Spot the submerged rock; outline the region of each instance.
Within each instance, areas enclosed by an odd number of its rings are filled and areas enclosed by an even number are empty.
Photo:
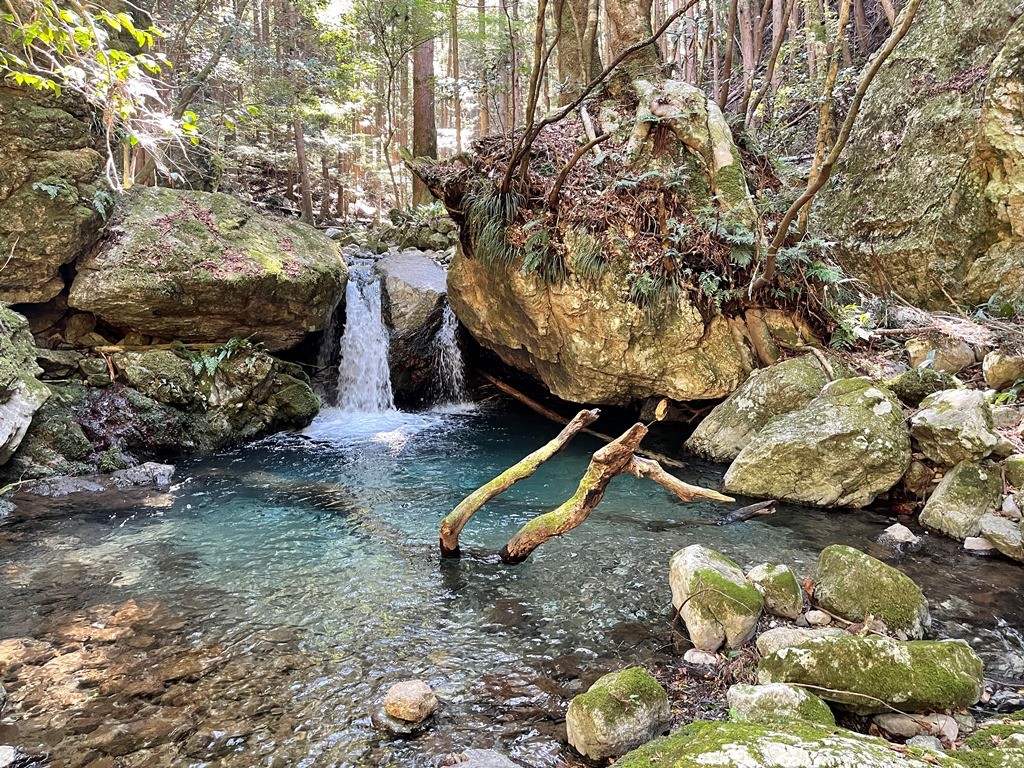
[[[919,551],[922,545],[921,538],[917,536],[907,527],[899,523],[895,523],[884,530],[876,540],[879,544],[886,547],[895,553],[902,554]]]
[[[454,763],[442,763],[442,765],[451,765],[457,768],[521,768],[518,764],[513,762],[508,758],[498,752],[491,750],[469,749],[457,756]]]
[[[931,622],[927,601],[918,586],[905,574],[875,558],[851,547],[834,544],[822,551],[819,557],[814,595],[817,603],[827,610],[849,621],[864,621],[870,617],[883,621],[889,631],[917,639],[923,637]]]
[[[738,648],[752,638],[765,601],[760,592],[746,580],[740,567],[722,554],[698,545],[692,545],[675,553],[670,562],[670,582],[673,605],[684,621],[691,640],[698,649],[714,652],[725,643],[731,648]]]
[[[1000,441],[1000,437],[993,429],[991,411],[983,393],[978,390],[944,390],[929,396],[921,404],[921,409],[911,418],[911,434],[926,457],[942,466],[949,467],[963,461],[978,461],[988,456]]]
[[[723,462],[732,461],[760,430],[776,417],[799,410],[820,394],[829,379],[815,355],[806,354],[754,372],[725,401],[714,408],[701,422],[685,444],[689,450],[713,460]]]
[[[432,689],[425,682],[418,680],[410,680],[397,683],[391,686],[385,695],[383,704],[385,712],[390,716],[409,723],[421,723],[433,714],[437,710],[438,701]]]
[[[919,517],[919,522],[923,525],[960,540],[979,535],[981,517],[994,510],[1000,505],[1002,494],[1002,480],[997,467],[965,461],[958,464],[946,474],[926,503]]]
[[[852,635],[847,633],[813,638],[763,657],[758,666],[758,682],[762,684],[777,682],[811,686],[823,698],[855,713],[872,714],[891,711],[890,707],[909,712],[943,710],[974,705],[985,691],[982,661],[967,644],[961,641],[899,641],[885,637]]]
[[[35,378],[42,371],[36,363],[33,339],[25,318],[0,303],[0,465],[5,464],[18,448],[31,424],[33,416],[50,395],[48,389]]]
[[[764,498],[788,499],[823,506],[864,506],[899,482],[910,463],[910,440],[900,403],[886,390],[865,377],[833,381],[803,409],[778,417],[761,430],[740,453],[724,476],[725,492]]]
[[[794,572],[786,565],[761,564],[747,572],[747,580],[763,595],[765,608],[768,613],[788,619],[795,619],[803,611],[803,592]]]
[[[736,684],[730,687],[727,694],[731,720],[735,722],[778,723],[796,719],[826,726],[835,726],[835,718],[828,706],[818,697],[802,688],[780,683],[763,685]]]
[[[225,194],[138,187],[123,195],[101,246],[79,261],[69,298],[70,306],[90,312],[122,331],[191,342],[223,342],[239,336],[262,342],[272,351],[291,348],[312,331],[323,330],[343,293],[348,271],[335,243],[311,227],[295,221],[260,215]]]
[[[566,716],[566,724],[569,742],[579,753],[592,760],[598,761],[619,756],[655,737],[664,730],[670,720],[670,706],[667,694],[661,685],[650,674],[640,667],[635,667],[609,674],[598,679],[587,692],[572,698]]]

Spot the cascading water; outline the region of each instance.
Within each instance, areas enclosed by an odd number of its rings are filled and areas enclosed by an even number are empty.
[[[437,375],[438,397],[438,404],[460,404],[466,401],[465,382],[465,367],[458,341],[458,321],[451,307],[446,302],[442,318],[441,325],[433,341],[434,356]]]
[[[393,394],[387,357],[389,342],[388,330],[383,322],[380,279],[369,266],[360,265],[351,269],[346,294],[346,325],[340,341],[337,394],[335,405],[343,411],[358,413],[376,413],[394,410]]]

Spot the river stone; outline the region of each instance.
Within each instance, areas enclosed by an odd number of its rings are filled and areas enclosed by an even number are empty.
[[[808,628],[792,626],[780,626],[766,631],[760,634],[755,641],[757,649],[762,656],[768,655],[787,647],[797,646],[809,639],[827,635],[844,635],[844,630],[832,627],[814,628]]]
[[[930,367],[911,368],[886,381],[886,385],[900,401],[911,407],[917,407],[928,396],[936,392],[956,388],[957,384],[954,378],[946,373],[940,372]]]
[[[31,424],[34,415],[49,396],[49,389],[35,378],[42,372],[36,362],[34,342],[26,319],[0,303],[0,465],[5,464],[19,447]]]
[[[801,645],[785,648],[762,658],[758,666],[758,683],[763,684],[779,682],[813,686],[821,697],[857,714],[872,714],[891,711],[890,707],[909,712],[942,710],[970,706],[979,700],[984,690],[983,666],[981,660],[967,644],[961,641],[900,641],[885,637],[846,635],[822,636],[804,641]]]
[[[861,107],[848,144],[825,188],[818,195],[818,219],[838,244],[835,254],[849,273],[869,283],[879,294],[892,291],[915,305],[933,309],[987,304],[988,313],[1010,312],[1021,305],[1024,285],[1024,150],[1019,139],[1024,132],[1021,86],[1024,55],[1024,22],[1019,5],[1001,0],[923,2],[907,35],[880,68]]]
[[[698,649],[714,652],[725,643],[731,648],[738,648],[752,638],[764,603],[761,593],[746,581],[742,570],[736,563],[719,553],[699,545],[692,545],[673,554],[670,563],[670,582],[673,604],[685,622],[690,639]]]
[[[454,765],[458,768],[522,768],[520,766],[498,752],[492,750],[470,749],[461,753]]]
[[[991,543],[1002,554],[1014,560],[1024,562],[1024,537],[1022,537],[1022,523],[996,514],[985,514],[980,521],[980,531],[982,536]]]
[[[994,405],[991,409],[993,421],[993,425],[996,430],[1013,430],[1020,426],[1024,416],[1024,409],[1017,405]]]
[[[978,535],[980,531],[980,521],[983,515],[994,510],[1000,505],[1002,497],[1002,480],[998,468],[965,461],[958,464],[945,475],[926,503],[919,517],[919,523],[959,540]]]
[[[910,462],[910,441],[900,404],[886,389],[866,378],[851,378],[833,381],[803,409],[777,418],[764,427],[739,454],[724,476],[725,492],[764,498],[783,499],[825,506],[864,506],[900,481]]]
[[[920,550],[922,544],[921,538],[915,535],[911,530],[901,523],[895,523],[884,530],[876,540],[879,544],[898,554],[904,554]]]
[[[843,729],[797,721],[777,725],[745,722],[721,722],[695,721],[685,725],[669,736],[655,740],[630,753],[615,763],[615,768],[752,768],[934,768],[966,768],[966,764],[947,758],[918,757],[912,752],[903,753],[894,751],[891,744],[881,738],[859,734]],[[999,768],[1015,768],[1009,764],[1004,766],[996,763]]]
[[[992,389],[1000,391],[1008,388],[1018,381],[1024,379],[1024,354],[1015,354],[1000,350],[995,350],[986,354],[983,363],[983,371],[986,384]]]
[[[391,686],[384,697],[384,710],[389,716],[408,723],[421,723],[436,711],[438,704],[437,698],[429,685],[419,680],[408,680],[399,682]]]
[[[949,743],[955,742],[959,733],[959,726],[954,718],[950,715],[938,713],[932,714],[918,714],[912,715],[890,712],[874,715],[873,722],[886,734],[904,739],[909,739],[922,734],[927,734],[940,737],[945,741]]]
[[[911,434],[926,457],[941,466],[950,467],[962,461],[978,461],[988,456],[999,443],[1000,438],[993,428],[990,408],[982,391],[965,390],[947,390],[928,396],[921,404],[921,408],[911,419]]]
[[[324,329],[344,290],[348,272],[335,243],[316,230],[297,221],[258,214],[225,194],[137,186],[121,197],[102,244],[78,262],[77,274],[70,289],[69,306],[91,312],[122,331],[190,342],[223,342],[238,336],[264,343],[271,351],[291,348],[310,332]]]
[[[591,760],[598,761],[619,756],[655,737],[665,729],[670,719],[670,702],[664,689],[645,669],[634,667],[622,671],[603,675],[586,692],[571,699],[566,716],[567,740],[579,753]]]
[[[1020,489],[1024,489],[1024,454],[1016,454],[1007,458],[1003,464],[1003,471],[1007,481],[1014,487]]]
[[[759,431],[775,417],[801,409],[817,396],[829,380],[815,355],[807,354],[766,368],[753,371],[748,379],[723,402],[714,408],[701,422],[685,444],[688,449],[711,460],[723,462],[732,461]],[[833,361],[834,367],[840,367],[837,361]]]
[[[927,365],[942,373],[955,374],[977,362],[974,348],[963,340],[944,336],[930,336],[932,337],[909,339],[905,345],[911,367],[915,369]]]
[[[889,631],[917,639],[923,637],[931,622],[927,601],[918,586],[902,572],[863,552],[848,546],[832,545],[823,550],[819,556],[814,594],[816,603],[832,613],[851,621],[859,622],[871,617],[883,621]]]
[[[747,574],[747,580],[763,595],[765,610],[770,614],[794,620],[803,611],[803,592],[795,574],[789,567],[784,565],[762,564],[750,570]]]
[[[730,687],[727,693],[727,698],[730,709],[730,719],[737,722],[778,723],[795,719],[826,726],[835,726],[835,718],[828,706],[818,697],[801,688],[779,683],[763,685],[737,684]]]

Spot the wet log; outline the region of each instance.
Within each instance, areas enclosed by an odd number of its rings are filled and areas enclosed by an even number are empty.
[[[442,557],[458,557],[460,553],[459,538],[461,531],[475,513],[489,501],[518,482],[532,476],[543,463],[559,452],[581,431],[585,431],[586,427],[596,421],[600,413],[598,409],[580,411],[561,431],[555,438],[467,496],[442,522],[440,530],[440,549]]]
[[[638,422],[617,439],[595,452],[586,472],[573,496],[556,509],[531,520],[521,528],[501,551],[501,559],[508,564],[516,564],[524,561],[535,549],[548,540],[572,530],[582,524],[601,501],[612,478],[625,472],[650,479],[664,486],[685,502],[700,497],[720,501],[734,501],[730,498],[714,491],[686,484],[666,472],[656,461],[635,456],[635,452],[649,428]]]

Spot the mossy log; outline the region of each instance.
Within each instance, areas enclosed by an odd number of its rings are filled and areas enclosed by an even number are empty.
[[[637,457],[635,452],[649,428],[638,422],[615,440],[594,453],[586,472],[573,496],[553,511],[539,516],[526,523],[501,550],[501,559],[508,564],[521,563],[539,546],[550,539],[568,532],[584,522],[603,497],[611,479],[625,472],[650,479],[662,485],[687,502],[699,498],[729,502],[735,500],[712,490],[686,484],[668,473],[654,460]]]
[[[555,438],[467,496],[442,522],[440,532],[440,548],[442,557],[458,557],[460,553],[459,538],[461,531],[475,513],[486,503],[518,482],[532,476],[543,463],[562,450],[574,436],[598,419],[600,413],[598,409],[580,411],[561,431]]]

